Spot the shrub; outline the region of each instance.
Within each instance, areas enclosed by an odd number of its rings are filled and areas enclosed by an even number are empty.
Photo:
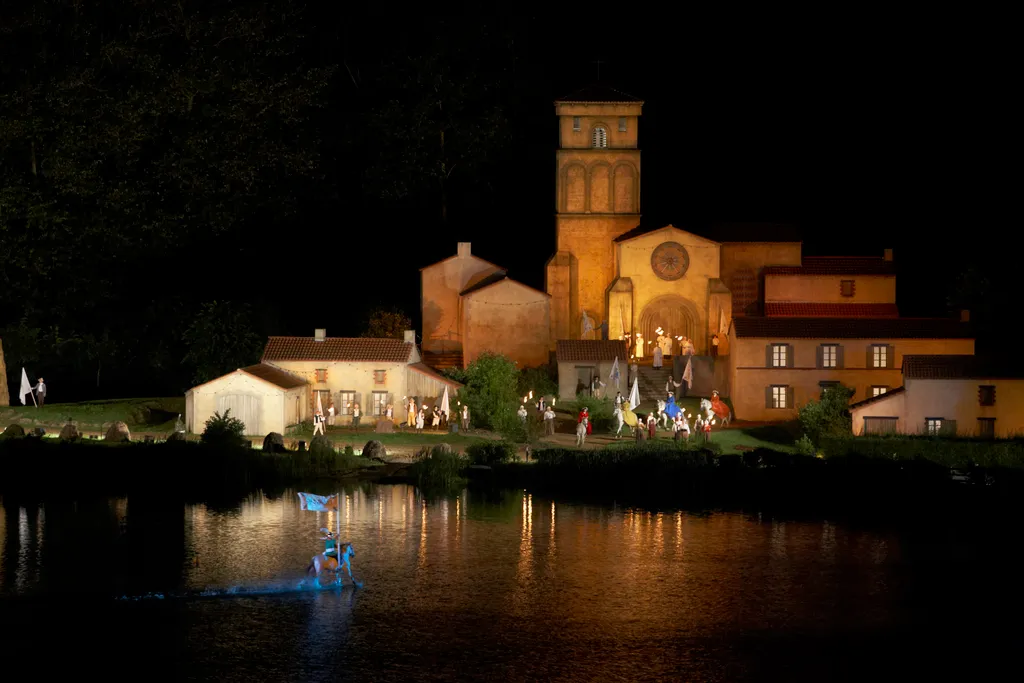
[[[518,371],[514,362],[504,355],[483,353],[466,368],[464,387],[459,393],[459,401],[469,405],[473,426],[488,428],[501,433],[508,431],[515,432],[518,419],[516,413],[522,397],[518,393]]]
[[[864,458],[905,461],[928,461],[951,468],[965,468],[972,467],[1024,469],[1024,440],[969,439],[895,435],[891,436],[866,436],[824,439],[821,445],[826,458],[830,460],[846,458]]]
[[[244,441],[245,424],[240,420],[230,416],[230,408],[221,415],[218,411],[206,421],[201,437],[201,442],[208,445],[231,446],[242,446]]]
[[[574,416],[578,416],[579,412],[586,406],[589,413],[589,418],[595,432],[608,431],[613,430],[614,420],[613,416],[614,408],[612,399],[608,398],[601,399],[585,394],[579,394],[574,401],[566,406],[571,410]]]
[[[456,452],[447,444],[440,444],[435,446],[422,449],[414,455],[414,462],[410,471],[420,487],[426,489],[448,489],[464,485],[466,480],[462,477],[464,470],[469,466],[469,458]]]
[[[800,454],[800,455],[813,457],[816,453],[815,447],[810,438],[805,434],[798,439],[795,443],[796,452]]]
[[[532,390],[535,399],[544,396],[558,396],[558,386],[556,377],[552,375],[552,370],[548,365],[534,368],[524,368],[519,372],[517,388],[520,398],[528,395]]]
[[[466,450],[466,454],[473,465],[480,465],[491,466],[509,463],[516,459],[516,445],[507,441],[488,441],[471,444]]]
[[[853,390],[843,386],[834,386],[825,389],[820,400],[807,403],[799,409],[799,420],[805,434],[813,444],[818,445],[822,439],[848,436],[851,435],[851,419],[848,409],[849,401],[853,394]]]

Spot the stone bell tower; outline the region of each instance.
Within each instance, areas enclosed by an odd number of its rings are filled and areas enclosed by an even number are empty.
[[[600,324],[608,320],[607,290],[616,276],[614,239],[637,226],[640,219],[640,151],[638,147],[638,122],[643,102],[637,98],[605,86],[595,86],[574,93],[555,102],[559,125],[559,146],[556,155],[556,252],[546,265],[546,291],[551,297],[551,344],[561,339],[581,339],[583,312],[592,319],[595,332],[587,337],[600,338]]]

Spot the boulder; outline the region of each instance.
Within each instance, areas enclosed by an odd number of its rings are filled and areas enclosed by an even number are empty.
[[[387,463],[386,456],[387,454],[384,446],[380,441],[374,440],[370,440],[364,445],[362,452],[362,456],[372,460],[378,461],[383,463]]]
[[[25,436],[25,430],[21,425],[17,424],[11,424],[4,430],[3,435],[9,437],[21,437]]]
[[[184,431],[175,431],[168,435],[166,442],[187,442],[187,437]]]
[[[394,423],[392,420],[382,419],[376,423],[375,429],[375,433],[387,434],[394,433]]]
[[[131,437],[130,432],[128,427],[123,421],[119,421],[112,424],[107,430],[105,436],[105,441],[120,442],[131,442]]]
[[[272,432],[267,434],[263,442],[263,451],[269,453],[283,453],[287,451],[283,438],[283,434]]]
[[[313,454],[318,454],[330,452],[335,452],[334,449],[333,442],[323,434],[316,434],[311,440],[309,446],[309,451]]]
[[[74,424],[68,423],[63,426],[59,435],[59,439],[63,441],[72,441],[80,439],[82,435]]]

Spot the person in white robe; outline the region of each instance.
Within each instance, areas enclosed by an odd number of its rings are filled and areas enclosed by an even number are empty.
[[[417,431],[422,431],[424,428],[424,412],[422,408],[417,412],[415,420],[415,424]]]
[[[635,343],[635,356],[639,358],[644,356],[644,341],[642,333],[637,333]]]
[[[653,353],[653,367],[656,369],[662,369],[663,353],[661,346],[655,346]]]
[[[335,426],[335,408],[333,402],[328,406],[328,415],[327,426]]]
[[[660,347],[664,356],[669,358],[672,354],[672,347],[673,341],[672,337],[662,334],[658,339],[658,344]]]

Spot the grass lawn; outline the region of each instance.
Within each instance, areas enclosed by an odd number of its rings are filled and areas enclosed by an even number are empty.
[[[171,432],[178,415],[185,412],[185,397],[164,398],[148,398],[118,399],[61,404],[48,404],[40,408],[31,405],[23,406],[0,407],[0,431],[8,425],[16,423],[28,428],[37,426],[59,430],[71,416],[80,429],[86,431],[103,431],[106,426],[117,421],[124,421],[132,431]]]

